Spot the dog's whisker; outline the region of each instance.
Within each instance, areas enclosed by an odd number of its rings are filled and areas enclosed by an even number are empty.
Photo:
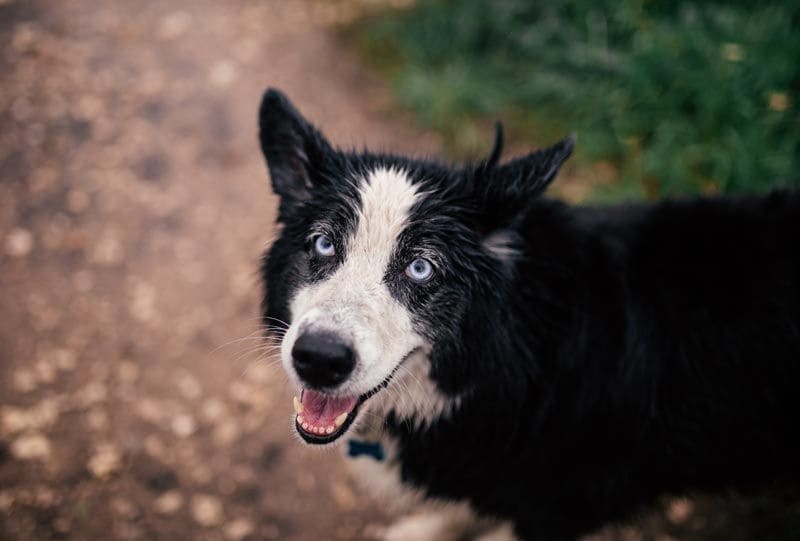
[[[251,355],[255,354],[272,353],[278,351],[280,348],[277,346],[263,346],[261,347],[253,347],[241,352],[232,359],[233,362],[239,362],[244,359]]]

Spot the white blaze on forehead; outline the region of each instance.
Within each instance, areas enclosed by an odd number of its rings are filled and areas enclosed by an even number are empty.
[[[369,173],[359,186],[361,202],[355,230],[345,244],[342,264],[327,278],[299,289],[290,303],[292,323],[282,343],[282,359],[285,367],[292,375],[291,348],[302,329],[322,330],[333,333],[352,344],[358,360],[354,373],[341,387],[342,392],[365,393],[385,380],[408,353],[423,344],[423,339],[414,331],[409,311],[392,296],[384,279],[399,237],[408,223],[409,213],[419,194],[405,172],[391,168],[379,168]]]
[[[404,171],[391,168],[381,168],[372,172],[360,187],[361,207],[356,230],[349,247],[347,257],[361,260],[369,266],[369,276],[374,279],[373,272],[380,272],[382,277],[389,263],[396,246],[398,238],[407,224],[410,210],[419,194]]]

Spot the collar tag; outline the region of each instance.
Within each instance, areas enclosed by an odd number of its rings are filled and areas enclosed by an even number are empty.
[[[353,439],[348,439],[348,457],[355,458],[364,455],[372,457],[375,460],[380,462],[384,460],[384,453],[382,444],[379,442],[362,441]]]

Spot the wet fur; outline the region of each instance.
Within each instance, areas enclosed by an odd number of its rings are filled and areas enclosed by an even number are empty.
[[[389,411],[384,426],[395,444],[402,483],[438,500],[466,502],[481,515],[511,520],[519,538],[534,540],[574,539],[612,521],[624,520],[663,493],[757,489],[800,479],[800,197],[794,193],[775,193],[765,196],[676,200],[596,208],[569,206],[541,195],[571,149],[571,140],[501,165],[498,150],[476,167],[452,168],[432,161],[334,150],[276,90],[266,93],[261,112],[261,140],[280,201],[281,234],[264,260],[265,316],[290,322],[289,304],[298,287],[314,279],[304,243],[310,223],[334,211],[337,227],[352,227],[356,218],[343,201],[359,200],[356,185],[342,179],[363,178],[379,167],[403,169],[425,194],[411,209],[414,227],[397,244],[399,253],[425,238],[442,260],[435,282],[424,288],[393,287],[391,295],[409,309],[415,329],[430,344],[428,377],[439,393],[458,400],[458,408],[415,424]],[[487,240],[502,238],[502,251]]]

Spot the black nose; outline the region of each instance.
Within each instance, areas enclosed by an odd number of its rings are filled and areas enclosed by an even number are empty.
[[[295,369],[302,380],[310,387],[332,387],[344,381],[353,370],[355,366],[355,356],[353,350],[335,335],[328,333],[305,332],[298,337],[292,349],[293,362]]]

